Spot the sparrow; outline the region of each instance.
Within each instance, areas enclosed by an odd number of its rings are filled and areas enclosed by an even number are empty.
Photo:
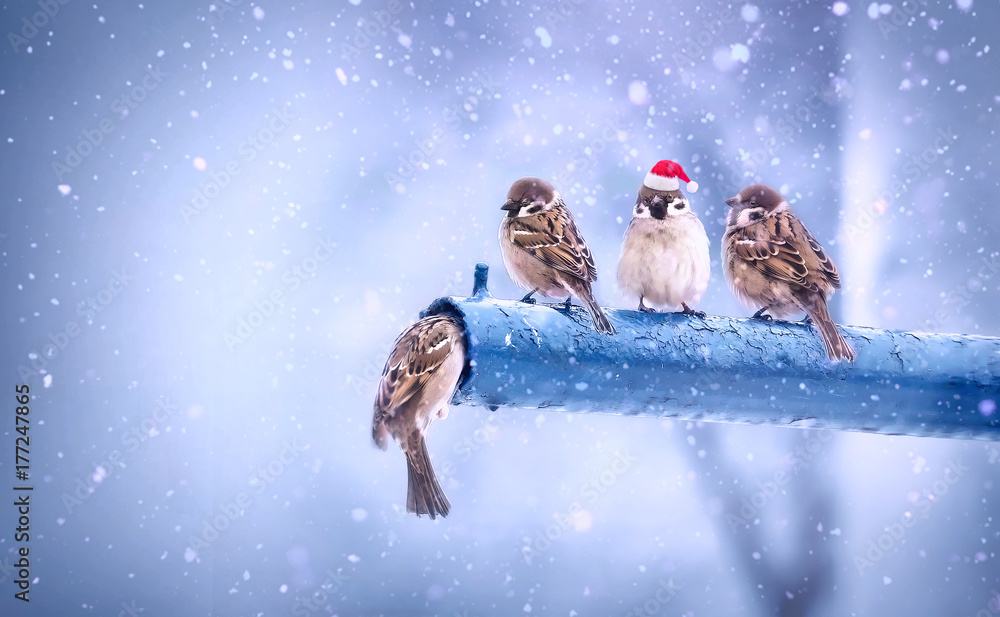
[[[438,515],[445,517],[450,510],[450,504],[435,475],[426,446],[425,435],[432,420],[447,417],[450,402],[466,364],[466,346],[463,328],[455,317],[439,314],[421,319],[407,329],[397,338],[383,370],[374,404],[372,435],[375,444],[384,451],[387,446],[387,435],[391,435],[404,452],[408,468],[407,511],[419,515],[427,514],[432,520]]]
[[[789,209],[789,204],[781,194],[765,185],[755,184],[743,188],[737,195],[725,201],[731,207],[723,239],[723,265],[726,277],[735,295],[747,306],[761,306],[753,317],[767,319],[805,312],[818,329],[830,361],[855,360],[856,352],[839,332],[828,311],[827,298],[841,284],[837,268],[809,231]]]
[[[508,213],[499,228],[499,241],[505,266],[512,279],[521,287],[530,290],[521,301],[533,303],[532,295],[536,293],[552,297],[567,295],[566,308],[570,306],[571,299],[575,297],[585,305],[593,320],[597,331],[614,335],[615,329],[593,297],[591,285],[597,278],[597,271],[590,250],[577,228],[574,218],[558,192],[550,183],[536,177],[526,177],[518,180],[511,186],[506,201],[500,208]]]
[[[645,304],[646,299],[655,307],[681,307],[684,314],[704,317],[704,313],[691,309],[699,302],[707,287],[710,276],[709,241],[703,225],[680,190],[679,179],[684,180],[692,192],[697,190],[697,183],[690,180],[679,164],[667,159],[657,163],[647,175],[639,189],[631,221],[625,232],[617,272],[619,288],[629,296],[639,296],[638,311],[652,313],[656,311]]]

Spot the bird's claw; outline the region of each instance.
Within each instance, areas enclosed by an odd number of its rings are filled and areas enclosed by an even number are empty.
[[[762,308],[752,315],[752,319],[757,319],[765,321],[771,321],[772,317],[766,313],[767,307]]]
[[[681,314],[701,318],[705,318],[707,315],[704,311],[697,311],[690,308],[686,304],[682,303],[682,310],[678,313]]]
[[[653,314],[657,312],[656,309],[642,305],[638,307],[638,311],[648,314]]]

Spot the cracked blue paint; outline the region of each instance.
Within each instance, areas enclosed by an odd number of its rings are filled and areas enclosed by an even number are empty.
[[[619,333],[611,337],[595,332],[585,309],[575,306],[567,310],[560,304],[529,304],[492,298],[486,286],[487,265],[477,265],[474,292],[470,298],[447,297],[436,300],[423,314],[450,312],[465,324],[470,363],[452,402],[456,404],[668,417],[681,419],[872,432],[884,434],[1000,440],[1000,416],[981,401],[1000,401],[1000,338],[991,337],[887,331],[860,327],[841,328],[859,354],[855,364],[828,362],[820,338],[810,324],[711,316],[700,318],[670,313],[646,314],[631,310],[605,309]]]

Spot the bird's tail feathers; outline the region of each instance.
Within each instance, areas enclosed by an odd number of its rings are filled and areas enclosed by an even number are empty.
[[[407,511],[419,515],[427,514],[433,520],[439,515],[445,518],[450,510],[450,503],[439,483],[430,462],[430,458],[426,448],[426,442],[421,434],[413,451],[406,450],[406,457],[408,472]]]
[[[599,332],[611,335],[615,334],[616,330],[594,298],[592,291],[588,289],[584,289],[579,295],[580,299],[584,304],[592,318],[594,322],[595,329]]]
[[[813,304],[808,313],[819,332],[823,341],[828,356],[831,361],[847,360],[853,362],[856,357],[856,353],[852,346],[844,339],[829,313],[825,300],[820,298]]]

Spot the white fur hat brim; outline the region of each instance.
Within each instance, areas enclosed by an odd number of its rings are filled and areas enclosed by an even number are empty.
[[[647,187],[653,190],[664,192],[678,190],[680,186],[678,178],[661,176],[651,172],[646,175],[643,183]],[[698,191],[698,182],[691,181],[687,183],[687,191],[691,193]]]
[[[674,191],[679,189],[679,180],[675,177],[670,177],[662,176],[649,172],[646,176],[643,183],[647,187],[656,191]]]

